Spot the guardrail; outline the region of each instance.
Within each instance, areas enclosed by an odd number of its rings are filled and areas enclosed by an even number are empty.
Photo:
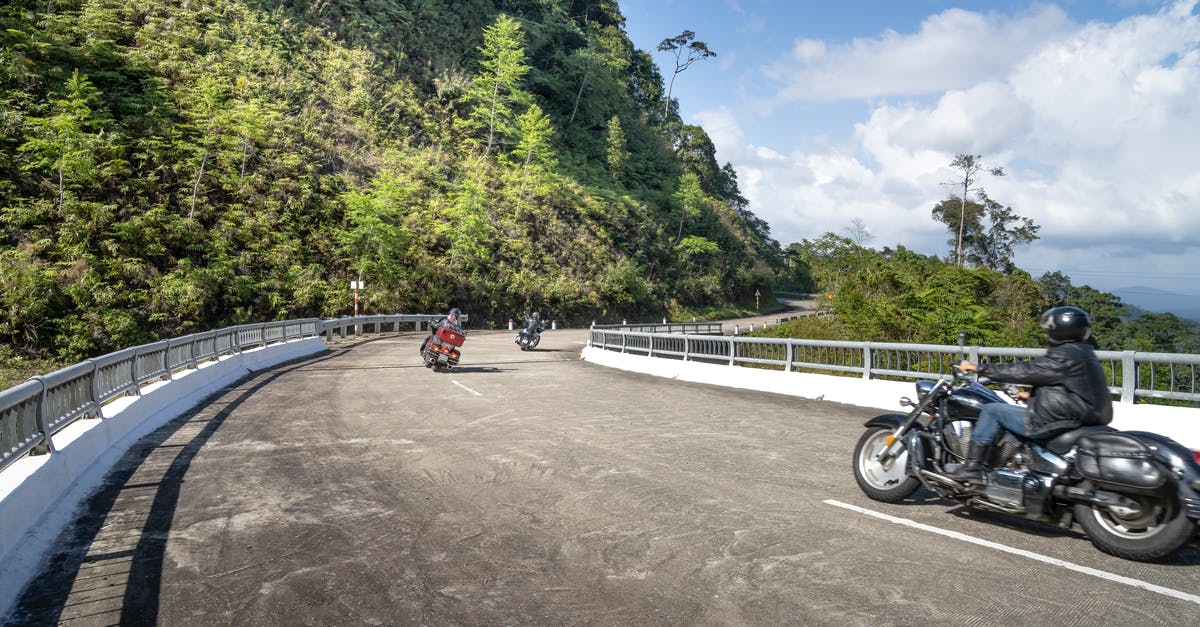
[[[621,330],[645,333],[670,333],[722,335],[724,326],[718,322],[665,322],[661,324],[655,323],[617,324],[611,325],[592,325],[592,329],[603,329]]]
[[[908,380],[949,376],[952,367],[965,358],[977,363],[985,358],[996,363],[1033,359],[1045,353],[1044,349],[1036,349],[838,341],[730,336],[713,337],[682,333],[655,333],[632,330],[631,326],[592,326],[587,344],[596,348],[655,357],[740,366],[760,367],[877,379]],[[1200,391],[1197,387],[1197,372],[1200,367],[1200,355],[1127,351],[1096,351],[1104,367],[1111,393],[1124,403],[1158,399],[1200,403]]]
[[[24,455],[54,452],[53,435],[77,420],[85,418],[104,418],[103,406],[119,396],[140,395],[144,386],[171,379],[184,370],[195,370],[205,363],[253,349],[291,340],[322,336],[329,342],[349,336],[401,332],[401,325],[412,324],[414,330],[440,319],[439,315],[416,314],[348,317],[326,320],[313,318],[243,325],[181,337],[122,350],[75,364],[45,375],[35,376],[23,383],[0,392],[0,471]]]

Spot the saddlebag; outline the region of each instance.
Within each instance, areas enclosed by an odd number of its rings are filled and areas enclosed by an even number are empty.
[[[454,346],[459,347],[463,345],[464,337],[460,330],[451,327],[447,325],[443,325],[437,329],[436,336],[441,340]]]
[[[1154,460],[1152,452],[1146,444],[1131,436],[1117,432],[1089,433],[1078,440],[1077,448],[1077,466],[1081,475],[1088,479],[1098,487],[1126,493],[1149,494],[1158,492],[1168,484],[1168,472],[1162,465]]]

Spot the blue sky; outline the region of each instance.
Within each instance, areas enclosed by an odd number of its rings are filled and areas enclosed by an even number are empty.
[[[1000,1],[620,0],[628,34],[636,46],[652,54],[668,80],[674,59],[656,50],[658,42],[688,29],[718,54],[680,73],[673,89],[685,121],[703,125],[716,144],[718,161],[732,163],[753,212],[768,222],[782,245],[831,232],[847,235],[854,219],[868,227],[875,247],[902,245],[927,254],[945,255],[949,233],[929,216],[933,206],[948,195],[954,172],[947,166],[958,153],[979,154],[986,165],[1004,167],[1008,176],[979,181],[993,199],[1041,225],[1041,240],[1018,251],[1017,264],[1035,275],[1058,269],[1075,282],[1110,291],[1135,284],[1200,296],[1200,114],[1200,21],[1195,0]]]

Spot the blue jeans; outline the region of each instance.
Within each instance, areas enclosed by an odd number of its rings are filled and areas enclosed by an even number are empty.
[[[1026,407],[1004,403],[987,403],[982,409],[972,435],[972,441],[985,446],[994,444],[998,437],[1001,427],[1019,435],[1026,435],[1025,423]]]

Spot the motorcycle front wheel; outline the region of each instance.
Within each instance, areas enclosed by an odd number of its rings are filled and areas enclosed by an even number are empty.
[[[870,498],[877,501],[889,503],[898,502],[912,495],[921,485],[918,479],[910,476],[906,472],[908,456],[907,450],[903,451],[885,466],[875,458],[883,449],[892,431],[879,427],[870,427],[860,438],[853,453],[853,469],[855,478],[861,490]]]
[[[1075,517],[1094,545],[1102,551],[1121,558],[1139,561],[1153,561],[1168,556],[1189,542],[1196,530],[1196,525],[1170,499],[1147,497],[1130,497],[1138,500],[1142,511],[1125,517],[1104,508],[1087,504],[1075,504]]]

